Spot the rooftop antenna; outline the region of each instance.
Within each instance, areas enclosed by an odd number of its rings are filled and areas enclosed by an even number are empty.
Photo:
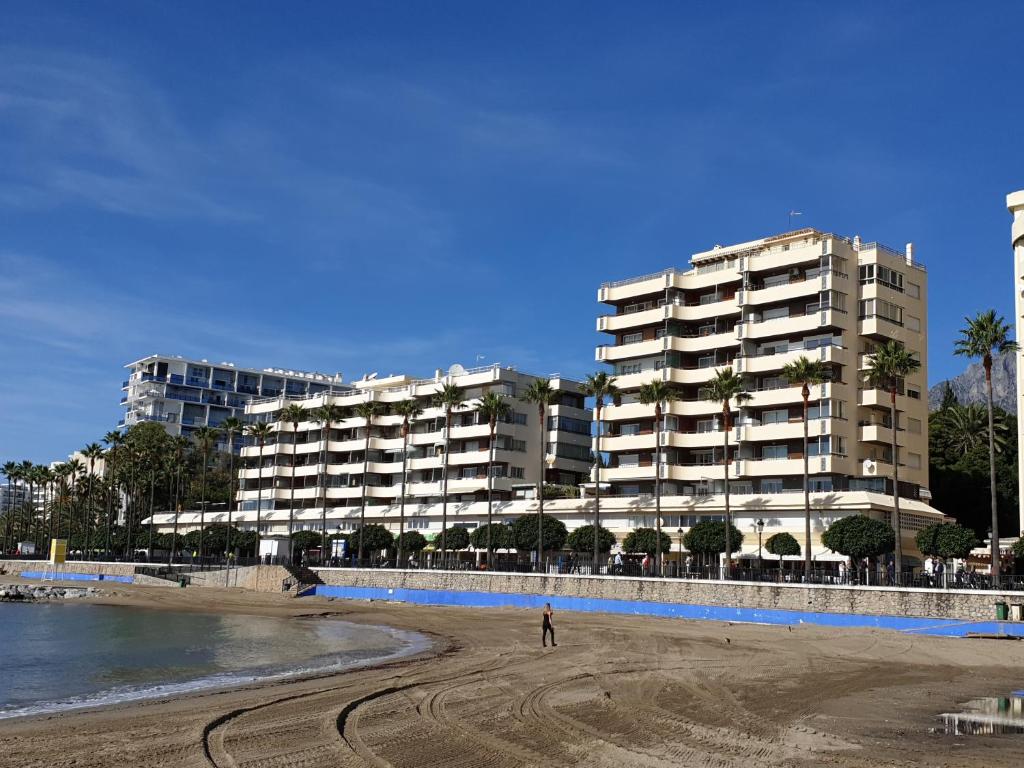
[[[484,360],[486,356],[482,354],[477,354],[475,358],[475,361],[477,364],[481,362],[480,361]]]
[[[793,210],[790,210],[788,216],[788,231],[792,231],[793,227],[793,216],[802,216],[802,212],[797,211]]]

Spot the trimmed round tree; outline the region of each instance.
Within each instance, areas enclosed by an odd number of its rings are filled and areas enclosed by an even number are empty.
[[[394,536],[384,526],[377,524],[369,524],[362,528],[362,538],[364,550],[369,553],[375,553],[393,548],[394,542]],[[359,537],[360,529],[357,527],[350,535],[351,541],[359,541]]]
[[[514,546],[522,554],[536,549],[538,529],[538,514],[526,514],[517,518],[512,525]],[[568,534],[566,527],[561,521],[549,515],[543,515],[543,544],[546,551],[560,550],[564,547]]]
[[[586,525],[571,531],[566,540],[566,545],[575,552],[583,552],[592,553],[594,540],[594,525]],[[602,526],[598,526],[598,545],[601,553],[608,553],[616,542],[616,538],[612,532]]]
[[[470,542],[475,549],[486,550],[488,538],[488,529],[490,529],[492,547],[496,550],[501,549],[510,549],[514,548],[512,529],[509,525],[502,523],[491,523],[493,524],[479,526],[470,533]]]
[[[967,557],[972,549],[980,543],[972,530],[955,523],[936,523],[928,526],[917,533],[915,540],[920,551],[927,556],[934,556],[963,559]]]
[[[627,534],[623,542],[623,549],[630,553],[644,553],[653,556],[658,550],[658,532],[652,528],[640,527]],[[660,535],[661,541],[660,551],[663,553],[671,551],[671,538],[662,531]]]
[[[427,545],[427,540],[419,531],[413,530],[407,530],[400,536],[395,538],[395,546],[400,548],[403,552],[412,553],[417,553],[423,550]]]
[[[822,542],[829,550],[852,558],[855,565],[865,558],[875,558],[893,552],[895,548],[895,534],[893,528],[885,522],[860,514],[841,518],[832,523],[822,535]]]
[[[448,551],[464,550],[470,546],[470,535],[468,529],[463,526],[458,525],[445,529],[435,537],[433,541],[437,547],[440,552],[441,541],[445,541]]]
[[[783,567],[783,556],[797,556],[801,554],[801,548],[799,542],[789,533],[785,532],[781,532],[772,535],[765,542],[765,548],[769,553],[779,557],[779,561],[780,571]]]
[[[691,527],[683,537],[683,545],[689,552],[702,556],[705,560],[710,559],[716,560],[726,550],[726,522],[707,520],[698,523]],[[736,552],[741,548],[743,541],[743,533],[730,523],[729,540],[732,552]]]
[[[306,530],[297,531],[292,534],[293,549],[302,552],[315,548],[320,548],[322,544],[322,539],[320,531]]]

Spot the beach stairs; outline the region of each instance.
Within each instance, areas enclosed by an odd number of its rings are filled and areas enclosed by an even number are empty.
[[[285,579],[282,586],[285,592],[289,592],[296,597],[300,597],[310,592],[323,583],[317,573],[306,567],[302,566],[284,566],[285,570],[289,573],[289,577]]]

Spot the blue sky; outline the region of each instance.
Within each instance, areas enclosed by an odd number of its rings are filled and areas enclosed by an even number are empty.
[[[1012,268],[1005,194],[1024,187],[1024,101],[1020,100],[1024,6],[1019,3],[400,3],[96,2],[5,4],[0,29],[0,355],[0,458],[51,460],[98,438],[116,423],[123,363],[154,352],[361,375],[367,371],[427,373],[451,363],[503,362],[531,372],[581,375],[594,370],[598,283],[684,264],[693,251],[783,231],[791,208],[805,212],[799,223],[896,246],[912,241],[930,273],[930,380],[935,382],[963,368],[950,349],[963,315],[992,306],[1012,319]]]

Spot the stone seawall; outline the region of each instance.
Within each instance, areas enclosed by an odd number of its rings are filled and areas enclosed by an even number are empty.
[[[994,603],[1024,604],[1024,592],[999,592],[809,585],[614,577],[431,571],[405,571],[382,569],[318,569],[317,573],[325,584],[335,586],[526,595],[541,595],[595,599],[826,613],[981,621],[995,618]]]
[[[70,561],[58,566],[58,570],[66,573],[97,574],[116,576],[133,576],[136,572],[136,564],[126,563],[115,563]],[[22,572],[31,572],[52,571],[53,567],[47,561],[39,560],[0,560],[0,574],[13,575],[17,576]]]

